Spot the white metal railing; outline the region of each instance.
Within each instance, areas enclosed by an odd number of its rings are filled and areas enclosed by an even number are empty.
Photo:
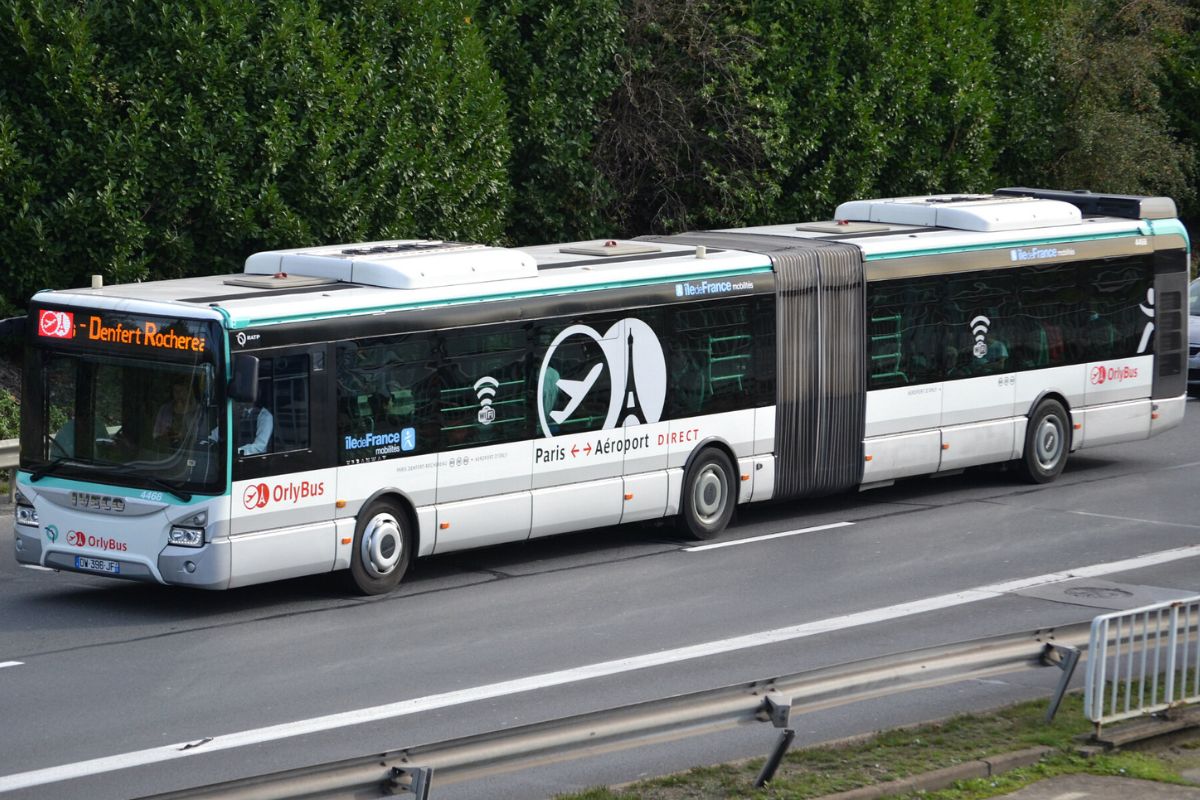
[[[19,464],[19,439],[10,439],[0,440],[0,470],[8,470],[9,502],[12,503],[15,495],[15,488],[16,468]]]
[[[1200,609],[1200,595],[1095,617],[1091,626],[1085,683],[1085,715],[1098,725],[1149,714],[1187,703],[1200,702]]]

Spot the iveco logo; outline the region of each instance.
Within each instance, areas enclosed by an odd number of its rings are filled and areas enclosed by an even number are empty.
[[[71,492],[72,505],[77,508],[112,513],[123,513],[125,509],[125,499],[118,497],[113,497],[81,492]]]

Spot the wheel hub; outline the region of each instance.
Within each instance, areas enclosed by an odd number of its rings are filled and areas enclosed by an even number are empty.
[[[395,570],[403,554],[403,540],[400,526],[392,514],[378,514],[370,520],[364,529],[361,544],[362,562],[367,571],[376,577],[383,577]]]
[[[713,467],[709,467],[703,471],[697,480],[693,497],[695,510],[698,517],[706,523],[720,516],[723,511],[726,500],[726,488],[723,476],[719,470]]]
[[[1047,417],[1039,427],[1035,441],[1036,457],[1039,464],[1043,469],[1052,469],[1060,458],[1063,447],[1063,439],[1061,427],[1056,417]]]

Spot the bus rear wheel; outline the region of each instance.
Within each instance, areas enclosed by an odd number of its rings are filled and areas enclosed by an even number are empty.
[[[1065,466],[1070,451],[1070,430],[1068,414],[1060,403],[1049,398],[1039,404],[1030,418],[1026,431],[1023,457],[1017,463],[1018,471],[1026,481],[1033,483],[1047,483],[1057,478]]]
[[[703,540],[711,539],[719,535],[731,520],[736,502],[733,466],[728,456],[718,449],[711,448],[701,451],[689,469],[685,477],[679,526],[682,533],[692,539]]]
[[[370,504],[358,516],[353,544],[350,572],[354,590],[366,595],[376,595],[388,593],[397,587],[411,562],[412,538],[404,512],[393,502],[382,500]]]

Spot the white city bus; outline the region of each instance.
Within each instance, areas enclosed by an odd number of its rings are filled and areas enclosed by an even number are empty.
[[[516,249],[430,241],[395,241],[257,253],[247,260],[243,274],[39,293],[32,298],[28,328],[16,521],[16,559],[25,564],[213,590],[342,569],[362,593],[391,591],[415,557],[639,520],[677,516],[684,534],[704,539],[721,534],[739,503],[820,495],[986,463],[1011,462],[1029,481],[1052,481],[1075,449],[1146,438],[1179,424],[1185,409],[1187,236],[1170,199],[1011,189],[988,195],[915,197],[845,203],[832,221]]]

